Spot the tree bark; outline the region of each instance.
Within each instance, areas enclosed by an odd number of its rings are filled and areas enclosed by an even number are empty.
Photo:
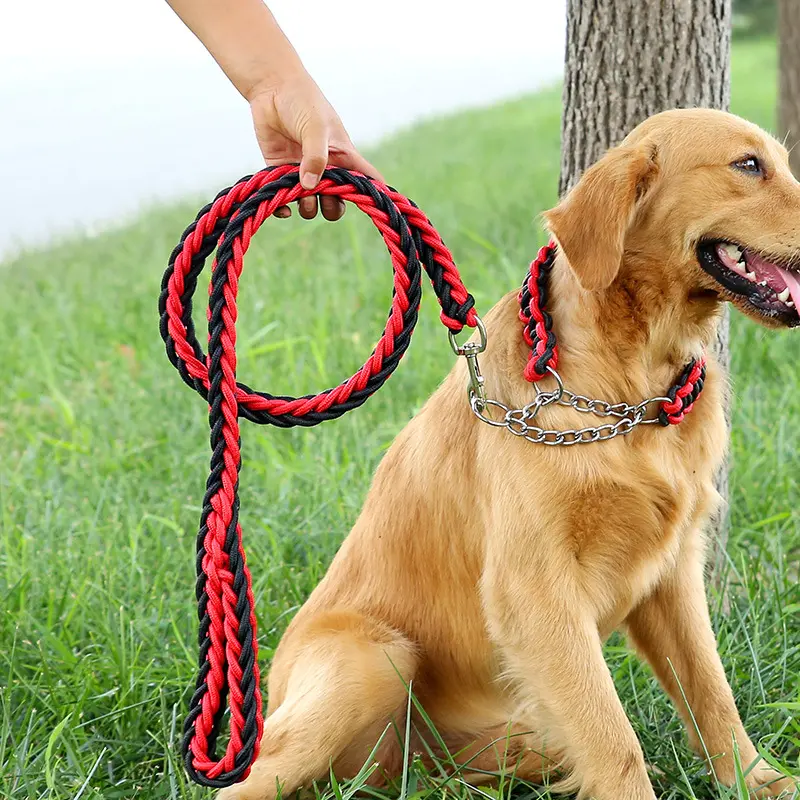
[[[795,176],[800,180],[800,0],[779,0],[779,119],[780,133],[786,136],[786,144],[790,151],[790,165]]]
[[[567,21],[567,48],[563,99],[562,146],[560,193],[572,187],[585,169],[647,117],[670,108],[695,106],[727,109],[730,101],[730,36],[731,14],[730,0],[660,0],[656,3],[637,0],[568,0]],[[783,0],[784,5],[796,4],[797,0]]]
[[[567,43],[563,99],[561,172],[559,191],[561,195],[575,184],[583,171],[645,118],[661,111],[678,107],[712,107],[728,110],[730,95],[731,0],[660,0],[651,3],[640,0],[567,0]],[[717,486],[726,502],[709,530],[715,547],[712,558],[714,577],[718,577],[724,561],[727,532],[727,464],[718,477]],[[716,355],[727,372],[728,364],[728,315],[726,310],[719,328]],[[783,0],[784,5],[800,12],[800,0]],[[795,48],[795,66],[800,54]]]

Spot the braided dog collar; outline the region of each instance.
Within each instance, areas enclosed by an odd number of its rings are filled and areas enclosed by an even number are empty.
[[[685,366],[675,384],[661,397],[650,398],[634,406],[623,403],[610,403],[576,394],[565,388],[558,372],[558,349],[551,316],[546,309],[549,279],[556,255],[556,246],[552,242],[540,249],[536,259],[531,264],[519,294],[520,318],[523,323],[523,338],[531,350],[524,372],[525,378],[536,386],[536,399],[521,409],[511,409],[500,401],[486,399],[482,377],[476,382],[472,376],[479,371],[477,364],[470,366],[470,404],[477,418],[495,427],[503,427],[513,434],[538,444],[555,445],[569,445],[607,440],[628,433],[639,425],[657,423],[664,426],[679,424],[691,410],[703,387],[706,371],[705,358],[694,359]],[[579,429],[550,430],[535,426],[534,421],[541,408],[554,403],[575,408],[579,411],[617,420],[612,423]],[[549,376],[555,379],[556,389],[550,392],[539,389],[538,382]],[[656,418],[645,419],[649,405],[658,405]],[[476,346],[473,352],[460,353],[476,361],[480,346]]]
[[[540,249],[536,259],[532,262],[519,295],[520,309],[520,318],[524,324],[523,335],[526,342],[531,348],[531,354],[524,373],[527,380],[533,382],[539,381],[557,368],[558,354],[555,334],[552,330],[552,317],[545,309],[547,299],[548,281],[556,254],[556,246],[552,242]],[[680,423],[691,410],[695,401],[702,390],[706,371],[705,357],[698,359],[693,359],[685,366],[675,384],[669,388],[664,398],[654,398],[660,401],[658,421],[663,427]]]

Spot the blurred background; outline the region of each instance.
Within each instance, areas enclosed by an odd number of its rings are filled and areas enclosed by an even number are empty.
[[[0,257],[70,230],[91,233],[158,200],[167,200],[210,189],[260,165],[247,107],[198,41],[164,2],[132,0],[43,0],[37,3],[8,3],[0,30],[0,106],[5,123],[0,128],[0,185],[13,192],[14,202],[5,202],[0,221]],[[484,104],[536,89],[557,79],[563,70],[565,0],[503,0],[492,5],[491,14],[481,4],[463,4],[454,18],[447,3],[407,0],[401,8],[364,0],[323,1],[274,0],[268,4],[360,148],[373,143],[382,136],[426,116]],[[775,35],[777,0],[734,0],[734,32],[740,37]]]
[[[23,244],[40,242],[54,233],[78,229],[90,232],[147,204],[215,188],[261,166],[247,106],[199,42],[162,0],[45,0],[35,3],[7,3],[0,29],[0,109],[5,122],[0,128],[0,183],[15,201],[5,203],[0,220],[0,256]],[[269,5],[311,73],[342,118],[358,147],[422,117],[517,95],[556,80],[563,68],[565,0],[506,0],[493,4],[490,15],[482,4],[461,4],[455,17],[448,3],[407,0],[401,6],[365,0],[323,1],[272,0]]]

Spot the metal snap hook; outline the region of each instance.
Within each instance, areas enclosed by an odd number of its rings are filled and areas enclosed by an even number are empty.
[[[462,356],[466,358],[469,375],[468,397],[482,409],[486,406],[485,382],[481,372],[477,356],[485,350],[487,342],[487,335],[485,326],[480,318],[476,316],[476,325],[480,338],[479,342],[469,341],[462,345],[458,345],[455,334],[452,330],[448,331],[448,337],[454,353],[458,356]]]

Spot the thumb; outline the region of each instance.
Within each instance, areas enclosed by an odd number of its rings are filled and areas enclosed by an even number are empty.
[[[301,135],[302,160],[300,166],[300,182],[304,189],[312,189],[316,187],[327,164],[328,158],[328,133],[324,126],[311,123]]]

